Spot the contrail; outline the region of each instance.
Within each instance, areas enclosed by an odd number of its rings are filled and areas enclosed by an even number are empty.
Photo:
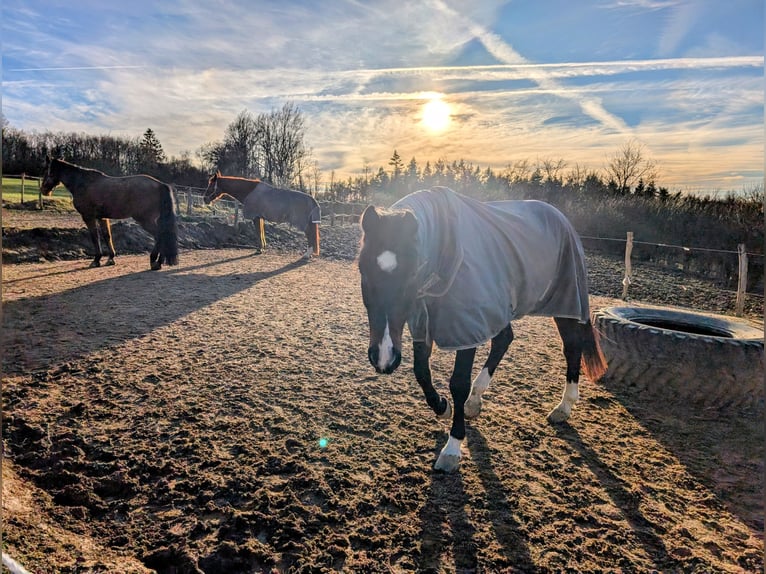
[[[102,70],[125,69],[139,69],[145,66],[129,65],[116,65],[114,66],[82,66],[60,67],[50,67],[28,68],[19,68],[6,70],[10,72],[23,72],[46,71],[67,71],[90,70]]]
[[[517,52],[506,42],[500,36],[489,31],[474,22],[467,22],[468,29],[484,46],[495,58],[507,64],[527,64],[530,62]],[[621,118],[607,111],[597,98],[572,98],[584,113],[604,125],[621,133],[630,133],[630,129]],[[532,67],[529,71],[529,78],[537,83],[543,90],[557,90],[562,88],[556,81],[544,68]],[[461,21],[463,17],[448,6],[441,0],[435,0],[435,4],[440,11]]]

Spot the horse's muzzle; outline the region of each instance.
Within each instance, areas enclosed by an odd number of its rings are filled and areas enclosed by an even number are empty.
[[[385,365],[380,365],[380,349],[379,345],[373,345],[368,348],[368,357],[370,362],[378,373],[383,374],[392,374],[401,363],[401,350],[394,348],[392,349],[391,356]]]

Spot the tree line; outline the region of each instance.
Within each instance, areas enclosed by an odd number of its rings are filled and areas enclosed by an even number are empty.
[[[57,132],[29,133],[13,128],[2,118],[2,160],[5,173],[39,175],[44,171],[46,155],[58,157],[114,175],[145,173],[176,184],[202,187],[212,172],[264,179],[279,187],[292,187],[329,200],[369,202],[381,195],[394,200],[414,190],[435,185],[444,185],[466,194],[489,199],[497,199],[529,192],[560,189],[591,194],[604,193],[614,195],[634,194],[647,197],[668,198],[668,189],[656,185],[657,170],[654,162],[646,156],[643,146],[634,140],[628,142],[608,160],[603,173],[576,165],[570,167],[563,159],[543,158],[533,162],[526,159],[509,162],[503,170],[483,168],[465,160],[438,159],[421,165],[414,156],[406,164],[395,149],[388,163],[388,170],[381,165],[375,172],[365,165],[361,174],[337,181],[333,171],[326,180],[306,141],[305,118],[296,104],[288,102],[280,108],[256,115],[243,109],[226,128],[222,140],[203,144],[196,152],[196,163],[188,150],[177,157],[167,157],[154,131],[149,127],[139,138]]]
[[[193,163],[190,151],[168,158],[152,128],[135,138],[77,133],[29,133],[13,128],[3,118],[2,135],[3,172],[42,176],[48,154],[115,175],[145,173],[180,186],[205,187],[210,174],[219,169],[223,174],[261,178],[279,186],[297,188],[320,199],[388,205],[414,190],[440,185],[483,200],[518,199],[539,199],[556,205],[572,220],[581,235],[601,237],[623,237],[628,229],[643,241],[718,249],[745,243],[750,251],[762,252],[764,240],[764,191],[762,185],[737,195],[732,192],[722,197],[702,197],[673,193],[657,183],[659,169],[640,142],[631,139],[609,157],[600,171],[557,159],[546,158],[513,160],[500,170],[480,166],[464,159],[404,160],[395,149],[386,165],[373,170],[366,164],[360,174],[337,181],[333,171],[325,178],[305,141],[305,119],[297,107],[290,103],[266,113],[255,115],[244,109],[225,129],[222,140],[204,144],[196,151],[197,161]],[[751,277],[762,277],[763,257],[753,262],[758,269]],[[737,260],[725,254],[721,267],[733,267]],[[686,253],[684,267],[694,257]],[[665,257],[656,250],[649,257]],[[617,251],[623,247],[612,241]]]

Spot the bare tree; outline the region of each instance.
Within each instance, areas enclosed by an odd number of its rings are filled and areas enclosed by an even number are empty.
[[[654,181],[657,177],[657,166],[654,161],[646,157],[644,145],[635,139],[631,139],[622,146],[619,151],[609,158],[606,168],[606,179],[614,182],[619,193],[628,193],[640,180],[647,181]]]
[[[501,177],[505,179],[511,184],[528,181],[532,170],[528,159],[524,159],[513,162],[509,162],[508,164],[501,174]]]
[[[537,169],[545,176],[544,180],[548,182],[561,182],[562,180],[560,173],[566,167],[567,163],[566,161],[562,159],[554,160],[550,158],[544,158],[542,159],[538,159],[538,164]]]
[[[280,110],[272,110],[269,114],[260,114],[256,120],[258,134],[257,141],[258,158],[261,163],[263,176],[275,185],[288,186],[294,185],[307,167],[311,152],[304,144],[305,130],[304,119],[298,107],[288,101]]]

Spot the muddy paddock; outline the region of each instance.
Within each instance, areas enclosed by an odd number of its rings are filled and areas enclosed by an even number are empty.
[[[552,427],[544,417],[561,396],[565,364],[552,320],[530,317],[515,323],[516,340],[495,375],[479,419],[470,423],[461,470],[448,476],[431,470],[437,451],[447,440],[447,427],[432,416],[411,373],[411,349],[405,344],[403,367],[391,376],[377,376],[366,361],[366,325],[354,262],[321,258],[304,265],[293,252],[256,255],[245,249],[183,250],[180,266],[150,273],[147,255],[120,255],[117,266],[87,270],[88,259],[3,265],[3,549],[33,572],[249,573],[254,572],[759,572],[763,569],[762,413],[693,412],[681,404],[658,404],[628,391],[584,381],[570,423]],[[433,362],[437,388],[445,394],[453,355],[436,351]],[[613,298],[593,296],[593,307],[615,303]]]

